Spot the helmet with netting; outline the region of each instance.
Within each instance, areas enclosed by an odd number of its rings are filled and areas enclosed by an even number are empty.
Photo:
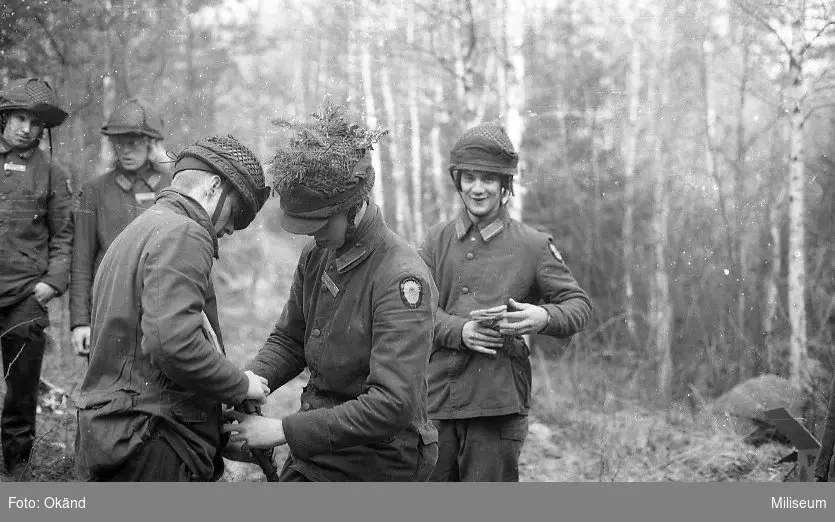
[[[228,135],[201,139],[195,144],[184,149],[177,157],[176,161],[179,167],[181,162],[188,163],[188,158],[193,158],[213,168],[216,173],[232,184],[241,197],[244,208],[234,219],[234,227],[238,230],[244,229],[251,223],[255,216],[259,212],[270,195],[271,190],[266,184],[263,170],[259,161],[252,151],[243,145],[234,136]]]
[[[283,226],[292,232],[303,233],[324,223],[329,217],[357,206],[365,200],[373,187],[375,179],[370,152],[377,141],[389,131],[383,130],[368,130],[347,120],[343,106],[328,104],[322,112],[313,114],[313,120],[307,123],[276,119],[276,124],[295,131],[295,135],[282,147],[277,150],[270,164],[275,190],[279,193],[281,207],[284,213]]]
[[[140,135],[159,140],[163,139],[163,121],[155,106],[141,97],[135,97],[127,100],[118,106],[112,113],[106,124],[102,128],[101,133],[107,135]]]
[[[475,170],[493,172],[511,177],[517,173],[518,155],[504,128],[496,120],[480,124],[465,131],[455,144],[450,151],[450,171],[459,170]]]
[[[45,129],[60,126],[69,114],[59,107],[55,94],[47,82],[35,77],[19,79],[11,80],[0,92],[0,112],[15,110],[24,110],[30,112],[39,119]]]

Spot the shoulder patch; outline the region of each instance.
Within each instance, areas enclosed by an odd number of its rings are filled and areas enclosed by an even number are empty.
[[[548,246],[549,249],[554,258],[561,262],[564,262],[563,258],[561,254],[554,244],[553,242],[549,241]]]
[[[399,284],[399,290],[401,299],[406,306],[412,309],[419,307],[422,301],[424,289],[423,289],[422,284],[418,279],[412,276],[409,276],[402,279]]]

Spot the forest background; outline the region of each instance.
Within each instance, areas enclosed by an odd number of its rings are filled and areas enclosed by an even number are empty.
[[[832,261],[835,125],[835,3],[830,1],[664,0],[280,0],[6,0],[0,8],[0,81],[28,74],[48,78],[71,117],[52,133],[53,155],[72,171],[75,187],[108,169],[114,157],[99,129],[117,103],[141,95],[159,106],[166,122],[164,146],[173,154],[209,133],[232,134],[250,146],[265,164],[286,135],[271,120],[308,116],[328,100],[346,104],[355,120],[392,131],[375,150],[376,185],[373,195],[391,228],[417,246],[428,227],[457,213],[460,204],[446,170],[449,147],[465,128],[495,118],[505,125],[522,158],[511,211],[526,223],[548,231],[595,305],[595,322],[569,342],[535,338],[536,408],[525,459],[530,480],[776,479],[782,472],[771,460],[774,450],[747,449],[731,427],[700,415],[713,400],[754,376],[779,375],[812,400],[805,424],[818,435],[835,364],[831,321],[835,310],[835,268]],[[214,274],[221,298],[221,322],[231,358],[241,364],[261,346],[284,302],[303,239],[281,230],[274,197],[249,229],[223,241]],[[53,346],[44,375],[72,393],[83,376],[84,364],[69,349],[65,297],[51,304]],[[72,415],[51,425],[52,442],[71,454]],[[698,457],[699,444],[711,447],[719,461]],[[280,399],[287,409],[297,407],[297,394]],[[645,449],[649,440],[668,453]]]

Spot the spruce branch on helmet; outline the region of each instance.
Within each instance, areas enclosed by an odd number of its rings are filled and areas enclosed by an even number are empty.
[[[369,130],[348,121],[343,106],[328,103],[323,111],[312,114],[313,122],[298,122],[281,119],[273,120],[276,125],[295,131],[295,136],[290,139],[288,144],[277,151],[269,164],[274,181],[274,190],[279,193],[281,207],[283,211],[282,226],[291,233],[308,234],[322,227],[331,216],[356,208],[366,199],[374,184],[375,176],[370,153],[374,146],[389,130]]]

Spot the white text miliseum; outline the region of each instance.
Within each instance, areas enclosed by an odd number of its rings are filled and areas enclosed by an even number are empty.
[[[774,509],[827,509],[827,501],[822,499],[795,499],[789,496],[782,497],[772,497],[771,506]]]

